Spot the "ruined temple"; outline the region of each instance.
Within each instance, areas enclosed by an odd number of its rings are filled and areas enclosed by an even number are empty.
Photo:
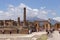
[[[17,18],[17,21],[11,20],[12,19],[8,20],[0,20],[0,34],[28,34],[34,32],[38,32],[42,30],[50,30],[52,26],[51,25],[50,20],[48,20],[40,21],[36,20],[32,22],[26,20],[26,8],[24,8],[24,16],[22,17],[24,17],[23,21],[20,21],[20,17]],[[54,29],[57,30],[60,28],[60,23],[56,23],[54,26]]]

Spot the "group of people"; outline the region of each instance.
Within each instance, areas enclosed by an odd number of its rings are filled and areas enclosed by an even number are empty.
[[[46,29],[47,35],[54,32],[56,30],[54,29],[49,29],[51,30]]]
[[[52,29],[48,30],[46,28],[47,35],[54,32],[55,30],[56,29]],[[60,29],[58,29],[59,33],[60,35]]]
[[[56,30],[54,29],[47,30],[46,28],[46,31],[49,38],[53,37],[52,33]]]

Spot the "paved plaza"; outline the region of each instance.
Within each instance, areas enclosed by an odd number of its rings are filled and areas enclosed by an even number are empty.
[[[8,34],[0,34],[0,40],[35,40],[39,37],[44,34],[46,34],[46,32],[35,32],[31,34],[10,34],[12,35]],[[60,36],[59,31],[54,31],[54,32],[48,35],[48,39],[46,40],[60,40]]]
[[[12,35],[6,34],[0,34],[0,40],[35,40],[39,37],[44,34],[46,34],[46,32],[35,32],[31,34],[10,34]]]

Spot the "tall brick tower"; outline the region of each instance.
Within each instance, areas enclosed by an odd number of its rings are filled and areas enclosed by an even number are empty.
[[[26,25],[26,8],[24,6],[24,25]]]

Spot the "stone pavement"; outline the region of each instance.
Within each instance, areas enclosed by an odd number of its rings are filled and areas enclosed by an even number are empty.
[[[48,39],[46,40],[60,40],[60,36],[59,31],[55,31],[52,33],[52,37],[48,37]]]
[[[0,40],[36,40],[37,38],[38,37],[44,34],[46,34],[46,32],[35,32],[31,34],[10,34],[12,35],[8,34],[0,34]]]

